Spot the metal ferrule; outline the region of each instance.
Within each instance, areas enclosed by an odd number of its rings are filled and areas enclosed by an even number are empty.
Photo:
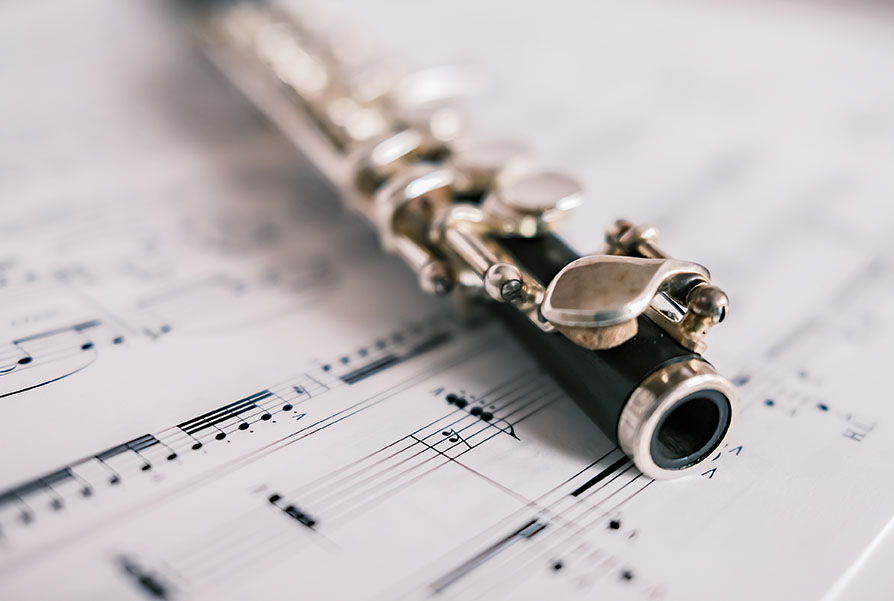
[[[655,230],[618,220],[609,229],[604,253],[579,258],[555,234],[556,227],[583,201],[579,185],[565,174],[532,170],[522,147],[509,141],[476,141],[458,130],[459,114],[451,102],[462,82],[455,72],[441,69],[396,79],[361,60],[297,17],[256,1],[201,3],[195,23],[210,57],[267,114],[380,234],[383,248],[401,259],[415,272],[424,291],[490,301],[496,315],[524,342],[603,431],[634,459],[639,469],[652,478],[678,476],[692,469],[722,442],[732,420],[734,396],[731,386],[700,357],[708,330],[726,317],[728,301],[703,266],[670,258],[658,248]]]
[[[633,459],[641,472],[654,478],[676,477],[698,468],[699,463],[711,456],[721,444],[732,424],[735,402],[735,393],[730,383],[718,374],[711,365],[699,358],[672,363],[655,371],[645,378],[631,394],[620,415],[617,432],[619,447]]]

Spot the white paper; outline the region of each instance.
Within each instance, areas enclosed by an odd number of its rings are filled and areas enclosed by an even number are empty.
[[[344,210],[280,137],[198,55],[171,14],[159,6],[93,1],[6,5],[0,27],[0,65],[6,79],[0,101],[0,308],[0,441],[0,599],[407,598],[813,599],[846,594],[894,511],[888,459],[894,450],[887,382],[894,326],[886,314],[894,284],[890,243],[894,98],[892,22],[876,13],[798,5],[716,6],[699,3],[544,7],[349,3],[327,8],[341,26],[359,28],[388,59],[411,66],[474,59],[489,86],[469,108],[479,129],[527,138],[545,161],[583,179],[594,201],[568,225],[567,234],[583,250],[596,248],[603,225],[622,214],[658,223],[672,252],[707,264],[733,299],[731,318],[711,334],[708,357],[741,388],[741,411],[729,442],[696,478],[654,483],[637,472],[511,338],[496,326],[460,327],[448,304],[423,296],[404,267],[381,255],[371,231]],[[876,572],[877,584],[860,590],[880,592],[892,582]]]

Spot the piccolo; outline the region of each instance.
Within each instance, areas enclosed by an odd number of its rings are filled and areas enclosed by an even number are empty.
[[[190,16],[208,56],[283,132],[379,234],[384,250],[400,258],[415,272],[422,290],[435,295],[453,295],[463,302],[483,301],[609,438],[629,456],[641,472],[653,478],[674,478],[694,471],[722,445],[731,425],[736,405],[734,387],[702,358],[707,331],[726,317],[729,299],[701,265],[671,258],[658,247],[656,229],[618,219],[608,228],[604,252],[580,257],[556,233],[557,227],[582,201],[581,187],[566,174],[532,169],[522,146],[502,140],[474,140],[461,126],[448,75],[434,70],[396,80],[313,23],[281,8],[259,1],[219,1],[194,4]]]

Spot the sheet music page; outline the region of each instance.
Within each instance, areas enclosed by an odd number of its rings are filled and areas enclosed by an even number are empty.
[[[467,108],[477,130],[528,141],[544,164],[568,170],[585,183],[590,200],[564,231],[582,252],[598,248],[604,225],[619,215],[656,223],[673,254],[705,263],[733,300],[730,318],[711,335],[708,357],[740,390],[741,410],[732,437],[697,477],[660,483],[641,475],[508,334],[495,325],[461,322],[450,304],[423,295],[406,268],[380,253],[377,240],[280,136],[201,56],[170,8],[153,2],[8,2],[0,20],[0,300],[0,599],[545,599],[756,599],[883,598],[892,585],[887,573],[860,580],[894,518],[889,380],[894,208],[894,19],[878,7],[755,3],[550,3],[549,7],[501,3],[343,2],[319,8],[321,17],[362,35],[388,60],[411,68],[444,63],[470,63],[486,85]]]

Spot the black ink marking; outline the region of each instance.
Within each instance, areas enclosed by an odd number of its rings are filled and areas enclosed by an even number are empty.
[[[452,393],[451,393],[446,396],[447,404],[452,404],[461,409],[465,408],[468,404],[467,400]]]
[[[121,567],[147,595],[159,599],[168,599],[170,594],[168,587],[162,582],[158,575],[151,573],[147,571],[131,559],[125,556],[118,556],[118,562]]]
[[[35,334],[14,340],[11,342],[15,345],[34,340],[53,336],[64,332],[71,331],[79,332],[99,326],[102,323],[98,320],[91,320],[93,321],[84,322],[67,327],[63,327],[48,331]]]
[[[405,355],[405,358],[415,357],[431,350],[446,343],[452,339],[452,335],[448,332],[441,332],[418,344]]]
[[[129,451],[139,453],[144,450],[161,443],[152,435],[147,434],[122,444],[115,446],[100,453],[95,456],[96,459],[103,461]]]
[[[529,522],[511,534],[500,540],[462,564],[455,568],[433,583],[430,587],[436,592],[441,592],[507,548],[516,541],[523,539],[529,539],[547,527],[536,519]]]
[[[316,520],[309,516],[293,505],[289,505],[283,509],[285,513],[305,526],[312,529],[316,525]]]
[[[35,492],[48,489],[52,491],[52,487],[57,484],[66,481],[74,479],[74,476],[70,468],[63,468],[36,479],[29,481],[0,493],[0,507],[7,504],[12,504]]]
[[[624,465],[628,462],[628,458],[626,456],[619,459],[582,485],[571,493],[571,496],[576,497],[606,478],[612,473]]]
[[[23,365],[29,364],[33,360],[32,357],[28,356],[29,357],[24,357],[18,360],[18,364]]]
[[[293,407],[291,404],[285,404],[282,408],[283,411],[291,411]]]
[[[775,401],[771,399],[768,399],[764,401],[764,403],[766,406],[771,407],[775,405]]]
[[[457,432],[452,428],[448,430],[442,431],[442,436],[449,437],[447,440],[452,443],[462,442],[470,449],[473,447]]]
[[[619,529],[621,525],[620,521],[616,520],[611,520],[608,525],[608,528],[613,530],[617,530]]]
[[[450,332],[441,332],[431,337],[399,356],[392,353],[381,358],[363,367],[357,369],[339,378],[346,383],[353,384],[365,378],[373,375],[389,367],[427,352],[451,339]],[[403,342],[403,335],[397,334],[391,338],[398,344]],[[376,346],[382,350],[388,344],[384,341],[377,341]]]
[[[829,410],[829,408],[826,404],[822,403],[818,403],[820,404],[817,404],[817,408],[821,411],[825,411],[824,412]]]
[[[92,347],[93,349],[94,344],[90,342],[89,342],[81,345],[81,349],[84,350],[90,350]]]
[[[191,419],[176,426],[187,434],[191,436],[203,430],[217,426],[217,425],[237,416],[258,408],[257,403],[272,396],[272,392],[264,390],[219,408]]]
[[[393,354],[389,354],[365,366],[359,368],[339,378],[347,384],[353,384],[373,375],[400,362],[401,358]]]

